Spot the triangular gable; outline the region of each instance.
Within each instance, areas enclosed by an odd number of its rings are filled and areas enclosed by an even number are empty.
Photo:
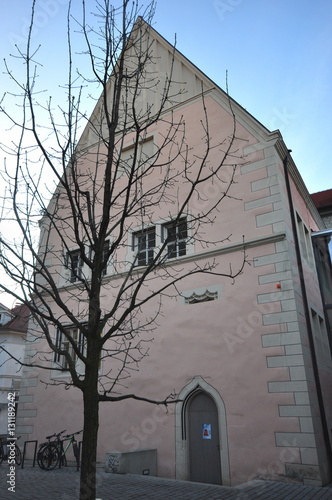
[[[144,47],[151,46],[152,58],[146,63],[146,74],[151,77],[142,93],[142,110],[147,104],[152,105],[154,110],[158,112],[165,84],[172,70],[172,83],[170,87],[171,100],[163,107],[166,112],[179,105],[184,105],[193,99],[208,93],[227,111],[234,113],[237,122],[243,126],[251,135],[257,139],[257,144],[250,147],[246,154],[274,145],[282,161],[288,153],[288,149],[279,130],[270,131],[252,115],[231,97],[220,87],[208,77],[195,65],[146,22],[142,18],[138,18],[132,30],[130,37],[139,36],[143,51]],[[103,110],[102,93],[88,122],[83,131],[77,146],[76,153],[85,151],[100,142],[100,129],[104,127],[100,123],[100,114]],[[289,166],[291,175],[314,214],[315,218],[319,223],[320,217],[301,176],[294,162],[290,156]],[[137,61],[132,44],[126,52],[126,59]],[[109,80],[108,100],[112,94],[112,75]],[[155,85],[151,85],[154,77]],[[51,211],[52,199],[49,206]]]
[[[213,91],[219,102],[224,108],[229,110],[229,100],[231,103],[238,120],[256,136],[258,140],[269,135],[269,131],[257,120],[209,78],[196,66],[146,22],[139,18],[133,28],[131,37],[139,36],[143,52],[148,46],[153,58],[146,63],[145,72],[147,76],[146,85],[142,92],[142,103],[143,110],[147,104],[152,105],[154,110],[158,112],[167,80],[171,76],[172,83],[169,89],[170,98],[164,107],[164,111],[203,95],[202,92]],[[78,144],[78,150],[86,149],[98,142],[98,135],[93,131],[100,128],[100,113],[103,95],[101,95],[88,123],[83,132]],[[137,58],[133,52],[133,48],[129,48],[126,55],[130,65],[130,61]],[[112,75],[109,81],[110,96],[111,95]]]

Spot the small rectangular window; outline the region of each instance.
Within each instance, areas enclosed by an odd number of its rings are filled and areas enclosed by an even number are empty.
[[[309,265],[314,266],[314,261],[313,252],[310,232],[299,215],[297,213],[296,215],[297,229],[300,246],[302,256]]]
[[[173,258],[186,255],[188,233],[187,228],[187,222],[184,218],[177,221],[172,221],[168,223],[163,226],[163,240],[166,241],[167,251],[167,258]]]
[[[70,282],[74,282],[78,281],[81,277],[83,264],[81,256],[81,251],[79,250],[74,250],[67,253],[67,266],[70,271]]]
[[[140,266],[144,266],[149,264],[153,262],[154,256],[154,249],[156,245],[156,237],[155,228],[153,227],[145,230],[134,233],[133,235],[132,250],[137,253],[136,258],[135,265]]]
[[[72,360],[76,363],[77,359],[77,355],[68,337],[71,337],[77,346],[79,352],[83,354],[84,350],[84,337],[77,327],[65,328],[65,334],[58,329],[56,339],[56,348],[68,352]],[[68,370],[68,364],[67,360],[65,356],[58,353],[54,353],[54,361],[61,366],[62,370]]]

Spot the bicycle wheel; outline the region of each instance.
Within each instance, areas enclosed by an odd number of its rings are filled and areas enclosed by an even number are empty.
[[[42,453],[44,449],[45,449],[47,445],[48,447],[48,443],[42,443],[39,447],[37,454],[37,460],[38,466],[42,469],[43,469],[43,465],[41,461]]]
[[[17,465],[20,465],[21,464],[21,460],[22,456],[21,457],[21,452],[18,446],[15,443],[15,461]]]
[[[56,445],[52,444],[49,445],[44,447],[40,454],[40,460],[42,468],[46,470],[50,470],[54,469],[57,465],[59,461],[59,453]]]

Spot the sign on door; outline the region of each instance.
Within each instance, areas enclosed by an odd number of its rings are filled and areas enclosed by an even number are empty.
[[[202,424],[202,435],[203,439],[210,439],[212,438],[211,431],[211,424]]]

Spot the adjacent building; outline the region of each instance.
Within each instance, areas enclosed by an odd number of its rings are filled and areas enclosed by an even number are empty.
[[[6,306],[2,304],[0,304],[0,326],[3,325],[8,322],[11,318],[11,316],[10,309]]]
[[[23,361],[25,354],[25,347],[28,325],[29,309],[24,305],[18,305],[11,309],[4,306],[0,305],[1,316],[0,333],[0,435],[7,435],[8,427],[8,394],[12,392],[16,394],[16,399],[19,400],[21,378],[23,369],[15,359],[11,358],[10,354],[14,356],[17,360]]]
[[[332,189],[323,191],[311,194],[311,196],[325,224],[326,228],[332,228]]]

